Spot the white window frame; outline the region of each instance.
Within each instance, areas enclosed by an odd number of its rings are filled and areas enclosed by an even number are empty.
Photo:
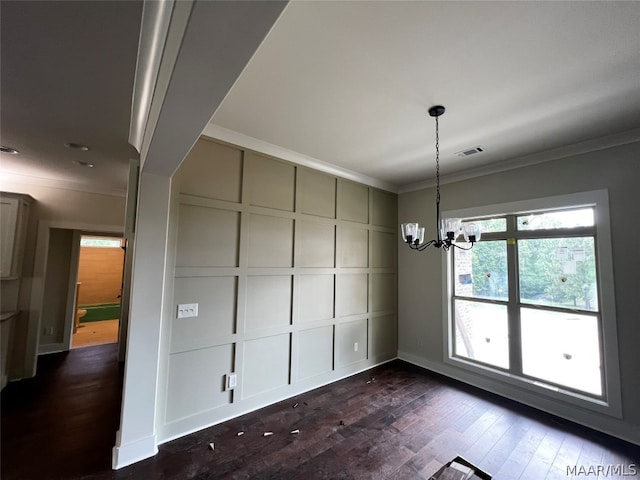
[[[595,242],[602,330],[603,369],[604,377],[603,382],[604,390],[602,398],[596,398],[527,378],[454,356],[453,343],[454,335],[454,325],[452,307],[453,284],[451,280],[453,273],[452,254],[443,255],[442,269],[443,287],[443,321],[444,363],[451,365],[474,374],[481,385],[483,377],[503,382],[543,396],[619,418],[622,418],[620,373],[618,357],[617,322],[615,307],[615,296],[608,194],[608,190],[595,190],[564,195],[447,211],[442,214],[443,218],[476,218],[559,209],[586,207],[593,207],[595,212],[596,241]]]
[[[122,248],[122,239],[119,237],[111,237],[88,235],[82,235],[80,242],[80,247],[99,248]],[[101,241],[106,241],[106,244],[100,244]]]

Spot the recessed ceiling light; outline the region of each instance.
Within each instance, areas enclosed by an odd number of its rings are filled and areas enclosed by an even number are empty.
[[[73,160],[72,163],[83,167],[92,168],[94,167],[94,164],[89,163],[89,162]]]
[[[89,147],[83,144],[82,144],[70,142],[63,145],[68,148],[73,150],[88,151]]]
[[[6,146],[2,145],[4,146],[0,146],[0,151],[3,153],[13,154],[17,154],[19,153],[16,149]]]

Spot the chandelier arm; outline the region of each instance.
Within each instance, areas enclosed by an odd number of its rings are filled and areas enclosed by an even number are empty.
[[[436,243],[436,241],[435,240],[431,240],[418,246],[417,247],[416,249],[419,251],[423,251],[430,246]]]
[[[431,240],[427,242],[422,244],[417,245],[414,243],[410,243],[408,244],[409,246],[412,250],[423,251],[430,246],[435,244],[438,242],[435,240]]]
[[[472,249],[474,245],[475,242],[471,242],[471,246],[467,247],[468,248],[462,247],[456,244],[452,244],[452,246],[461,250],[463,250],[467,251]]]

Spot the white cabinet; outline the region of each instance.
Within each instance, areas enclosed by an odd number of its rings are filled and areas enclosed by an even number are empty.
[[[0,192],[0,278],[5,279],[18,279],[21,275],[22,263],[28,218],[29,207],[33,199],[27,195]]]
[[[0,367],[1,379],[0,390],[4,388],[8,381],[9,360],[9,356],[13,342],[14,321],[16,322],[20,314],[19,312],[0,313]]]

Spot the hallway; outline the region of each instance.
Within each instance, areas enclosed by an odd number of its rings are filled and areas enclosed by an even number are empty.
[[[34,378],[9,384],[1,393],[2,420],[1,431],[2,459],[0,476],[3,480],[58,479],[80,478],[98,471],[111,470],[111,453],[119,423],[123,367],[117,363],[117,343],[92,347],[77,349],[67,352],[41,356],[38,360],[38,375]]]

